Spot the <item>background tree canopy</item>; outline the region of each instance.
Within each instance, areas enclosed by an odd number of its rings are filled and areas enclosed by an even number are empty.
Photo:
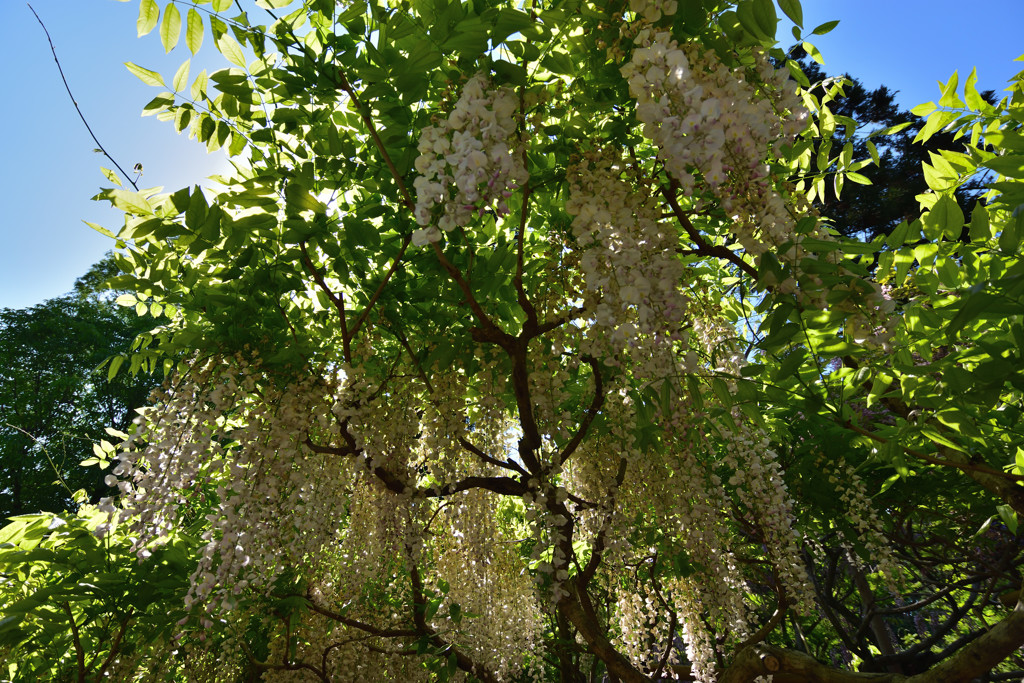
[[[136,416],[135,409],[145,405],[150,391],[160,382],[147,374],[122,374],[107,382],[106,373],[97,369],[114,356],[127,353],[136,337],[151,328],[151,323],[100,295],[99,283],[112,274],[113,261],[107,258],[79,280],[74,293],[25,310],[0,309],[0,465],[4,487],[0,502],[0,514],[5,516],[42,511],[58,512],[70,508],[74,491],[85,488],[94,502],[107,492],[101,470],[79,468],[79,463],[93,456],[93,446],[108,437],[104,428],[127,429]]]
[[[195,75],[190,58],[169,78],[132,63],[131,72],[162,90],[145,109],[212,148],[228,148],[236,167],[215,189],[127,190],[115,175],[99,196],[126,212],[116,233],[119,303],[161,321],[124,369],[174,368],[151,404],[98,462],[115,494],[70,516],[20,515],[2,532],[0,648],[11,678],[260,680],[699,681],[809,680],[931,683],[1018,678],[1024,668],[1018,515],[1024,512],[1024,435],[1021,430],[1024,269],[1020,258],[1024,197],[1024,72],[996,103],[953,75],[916,134],[921,142],[949,134],[921,169],[927,189],[869,242],[844,238],[814,208],[882,162],[883,132],[863,131],[839,109],[840,83],[816,83],[775,42],[780,11],[796,24],[799,39],[830,31],[834,24],[804,29],[799,1],[435,2],[141,2],[137,29],[191,55],[213,46],[234,66]],[[965,213],[963,187],[980,177],[986,191]]]
[[[819,202],[822,215],[832,220],[835,230],[842,235],[870,241],[881,235],[888,235],[903,221],[911,221],[920,213],[918,195],[930,190],[922,165],[931,162],[932,155],[957,148],[955,131],[939,131],[925,140],[916,139],[927,120],[900,108],[895,101],[895,93],[882,85],[870,91],[856,78],[844,73],[842,94],[834,99],[830,107],[832,114],[858,122],[858,133],[854,135],[851,127],[838,128],[830,138],[822,140],[822,144],[839,150],[850,138],[855,158],[866,158],[874,154],[878,159],[859,172],[870,183],[856,182],[845,185],[840,196],[830,192]],[[808,56],[801,46],[795,46],[792,53],[811,82],[825,84],[833,81],[816,62]],[[983,184],[979,178],[972,178],[957,188],[954,197],[967,215],[982,193]],[[995,103],[996,94],[990,91],[980,94],[989,103]],[[868,135],[886,130],[884,137]]]

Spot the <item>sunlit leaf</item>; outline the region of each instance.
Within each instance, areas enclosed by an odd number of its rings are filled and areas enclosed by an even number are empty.
[[[125,65],[129,71],[138,77],[142,81],[148,85],[155,86],[165,87],[164,81],[159,73],[139,66],[130,62],[126,62]]]
[[[204,28],[201,15],[194,8],[190,8],[187,15],[186,32],[185,36],[186,46],[193,55],[197,53],[201,47],[204,36]]]
[[[175,74],[172,81],[172,89],[176,92],[183,92],[188,87],[189,81],[190,60],[186,60],[179,68]]]
[[[798,27],[803,27],[803,19],[802,8],[799,0],[779,0],[779,6],[789,19]]]
[[[177,44],[180,35],[181,23],[180,13],[174,3],[170,3],[166,7],[160,29],[160,38],[166,52],[170,52]]]
[[[137,22],[137,33],[139,37],[146,35],[156,28],[159,18],[160,10],[155,0],[141,0]]]
[[[240,45],[230,33],[224,33],[217,38],[216,43],[218,50],[232,63],[240,67],[245,68],[246,64],[244,53]]]

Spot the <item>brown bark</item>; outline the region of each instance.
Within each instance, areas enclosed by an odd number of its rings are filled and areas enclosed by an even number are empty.
[[[774,683],[968,683],[990,671],[1024,644],[1024,605],[1019,601],[1013,611],[999,623],[964,647],[943,662],[920,674],[909,677],[892,673],[870,673],[850,672],[832,668],[803,653],[787,650],[762,643],[744,647],[717,679],[719,683],[749,683],[759,676],[772,675]]]
[[[629,659],[615,649],[601,625],[591,618],[584,609],[580,599],[579,589],[575,580],[569,580],[564,586],[570,593],[558,602],[559,610],[576,628],[595,655],[604,662],[609,673],[624,683],[643,683],[650,680],[633,666]]]

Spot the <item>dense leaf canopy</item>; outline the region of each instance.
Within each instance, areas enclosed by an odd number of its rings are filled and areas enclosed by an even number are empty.
[[[163,91],[145,108],[211,148],[227,148],[236,168],[212,190],[106,189],[99,195],[126,213],[117,238],[121,302],[162,320],[156,344],[138,350],[129,370],[174,359],[177,371],[119,445],[108,479],[118,492],[66,524],[22,517],[5,533],[4,572],[31,575],[11,584],[0,637],[16,676],[194,677],[203,680],[690,680],[945,681],[1019,677],[1024,630],[1017,516],[1024,512],[1024,436],[1021,432],[1024,158],[1024,74],[996,104],[953,76],[916,137],[925,140],[945,129],[954,145],[930,156],[917,213],[869,243],[843,238],[813,208],[873,162],[855,157],[856,122],[831,110],[841,83],[814,84],[774,43],[780,9],[801,39],[829,31],[834,23],[805,32],[798,0],[507,3],[499,0],[142,2],[138,33],[157,32],[166,49],[218,50],[233,66],[194,75],[190,59],[170,78],[130,63],[129,70]],[[124,585],[95,584],[96,550],[82,528],[103,538],[106,562],[134,575],[170,563],[189,580],[130,598],[131,611],[113,611]],[[980,174],[989,188],[966,219],[954,192]],[[42,632],[64,645],[64,655],[18,661]],[[59,582],[62,561],[82,567],[76,587]],[[850,144],[829,145],[841,127]]]

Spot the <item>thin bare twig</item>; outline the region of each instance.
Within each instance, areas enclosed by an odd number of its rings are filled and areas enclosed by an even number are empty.
[[[137,185],[110,154],[106,150],[100,142],[90,126],[72,93],[56,53],[54,45],[48,30],[43,22],[32,6],[28,4],[29,9],[30,9],[43,29],[49,43],[54,60],[56,64],[66,90],[78,114],[101,153],[105,155],[117,168],[125,179],[129,182],[136,191],[140,190]]]
[[[338,295],[330,289],[321,273],[312,261],[304,241],[299,244],[305,267],[320,288],[337,310],[341,327],[343,352],[346,362],[351,362],[350,344],[351,340],[347,324],[347,315],[343,295]]]
[[[557,464],[562,465],[574,453],[586,435],[592,422],[603,405],[604,399],[604,392],[599,363],[594,357],[588,355],[582,359],[591,367],[595,384],[594,397],[576,433],[566,445],[558,456]]]

